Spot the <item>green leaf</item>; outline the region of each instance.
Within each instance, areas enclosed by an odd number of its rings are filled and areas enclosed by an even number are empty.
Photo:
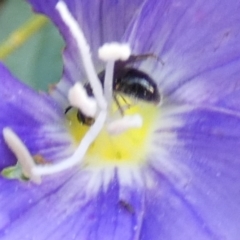
[[[61,56],[64,43],[57,30],[53,24],[49,23],[21,46],[3,61],[16,76],[21,80],[36,89],[47,90],[49,85],[57,82],[60,80],[62,72],[62,56]],[[12,32],[16,31],[20,27],[34,15],[29,5],[25,1],[17,0],[9,0],[0,8],[0,43],[4,42]]]

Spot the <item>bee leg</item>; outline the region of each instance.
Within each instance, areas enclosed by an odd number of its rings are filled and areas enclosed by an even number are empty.
[[[124,111],[121,106],[117,98],[116,94],[113,95],[113,96],[116,103],[120,112],[121,116],[124,116]]]
[[[131,104],[129,104],[123,95],[119,94],[122,99],[127,106],[127,108],[128,110],[131,106]]]

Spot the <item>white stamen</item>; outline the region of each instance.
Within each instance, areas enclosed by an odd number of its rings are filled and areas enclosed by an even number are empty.
[[[99,48],[98,53],[99,58],[104,61],[107,61],[107,64],[105,72],[104,85],[104,95],[108,105],[111,105],[112,99],[113,78],[114,72],[114,65],[115,61],[120,60],[126,60],[130,57],[131,53],[131,50],[129,45],[127,44],[123,44],[115,42],[111,42],[113,43],[107,43],[103,45],[103,46]]]
[[[56,173],[65,170],[74,166],[77,164],[80,164],[83,160],[83,158],[92,142],[93,142],[101,130],[103,126],[106,119],[106,115],[107,115],[106,111],[101,111],[92,127],[90,129],[86,134],[80,143],[77,149],[71,157],[59,163],[51,165],[40,166],[36,166],[32,169],[32,173],[38,175],[46,175]]]
[[[38,184],[41,183],[41,179],[40,177],[33,174],[32,173],[31,171],[36,165],[30,153],[25,145],[18,136],[13,130],[7,127],[3,129],[3,137],[5,141],[8,146],[12,151],[14,153],[22,168],[23,173],[26,177],[30,178],[33,182],[38,183]]]
[[[82,83],[78,82],[69,90],[68,94],[68,98],[71,105],[80,109],[82,113],[89,117],[93,117],[96,115],[97,109],[97,104],[94,98],[93,97],[89,97],[84,88],[81,84]]]
[[[68,9],[66,5],[63,1],[59,1],[56,6],[56,8],[65,24],[68,26],[70,31],[78,46],[78,49],[82,58],[82,60],[86,73],[87,76],[92,88],[95,97],[99,106],[103,111],[107,108],[107,104],[103,96],[103,92],[102,87],[94,68],[93,63],[91,59],[90,49],[82,31],[76,20],[73,17]]]
[[[110,43],[106,43],[101,47],[99,48],[98,53],[99,58],[104,61],[115,61],[120,60],[124,61],[128,59],[130,57],[131,53],[131,49],[129,45],[127,44],[122,44],[117,42],[114,42]]]
[[[141,116],[137,114],[135,115],[129,116],[125,116],[121,119],[116,120],[110,123],[109,124],[107,128],[110,134],[111,134],[115,135],[120,134],[131,128],[141,128],[143,123],[143,120]]]

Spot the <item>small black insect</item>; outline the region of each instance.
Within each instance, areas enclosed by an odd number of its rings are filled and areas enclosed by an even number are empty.
[[[134,214],[135,211],[133,206],[124,200],[119,200],[119,204],[121,207],[122,208],[126,211],[132,214]]]
[[[137,61],[141,61],[146,58],[152,56],[149,54],[144,55],[136,55],[138,56],[133,55],[126,61],[116,61],[114,69],[113,84],[113,93],[125,94],[140,100],[148,101],[157,104],[160,102],[161,97],[157,86],[153,79],[148,75],[142,71],[132,67],[129,67],[129,64]],[[97,74],[103,86],[105,74],[105,70]],[[91,87],[88,82],[85,87],[89,95],[92,96],[93,94]]]
[[[132,97],[138,100],[142,100],[150,102],[157,104],[160,102],[161,98],[158,88],[156,84],[152,78],[144,72],[137,69],[129,66],[132,63],[143,60],[149,57],[155,57],[151,54],[146,54],[142,55],[131,55],[127,61],[116,61],[114,66],[113,87],[114,98],[116,102],[119,107],[121,113],[124,114],[117,99],[115,94],[124,94]],[[91,125],[94,123],[94,119],[87,117],[80,111],[78,111],[77,118],[82,124]],[[93,96],[93,92],[89,82],[84,86],[89,96]],[[103,86],[105,74],[105,70],[97,74]],[[65,112],[66,114],[72,107],[68,107]]]

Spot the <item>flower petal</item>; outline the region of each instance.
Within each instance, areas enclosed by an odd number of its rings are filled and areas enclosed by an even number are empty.
[[[77,171],[72,177],[55,179],[52,183],[46,182],[39,186],[29,186],[9,182],[3,183],[0,187],[1,196],[0,201],[0,206],[2,210],[0,221],[0,236],[1,240],[8,239],[34,239],[38,240],[49,239],[61,240],[62,239],[82,239],[95,240],[99,239],[110,240],[122,240],[123,238],[127,240],[138,239],[139,231],[138,227],[143,215],[142,206],[142,202],[143,196],[141,191],[131,190],[120,187],[115,177],[106,189],[102,185],[96,194],[92,194],[86,190],[86,187],[95,173],[84,171]],[[131,207],[126,207],[122,200],[126,200]],[[12,199],[11,204],[7,204],[6,199]],[[101,180],[101,175],[97,175],[97,181]]]
[[[137,9],[142,4],[142,0],[134,0],[130,1],[126,0],[120,1],[115,1],[107,0],[99,1],[91,0],[87,1],[71,0],[64,0],[74,18],[76,19],[83,31],[90,46],[95,66],[98,71],[102,69],[102,64],[98,59],[98,48],[107,42],[120,41],[129,23]],[[77,81],[86,81],[85,71],[81,65],[81,61],[76,43],[65,24],[61,19],[55,7],[59,0],[28,0],[32,5],[36,11],[46,14],[56,24],[64,38],[66,43],[66,48],[64,52],[64,74],[61,82],[58,86],[58,90],[54,96],[64,104],[67,91],[72,84]]]
[[[4,239],[5,236],[9,236],[9,239],[15,239],[10,237],[9,229],[11,226],[15,226],[15,222],[21,223],[24,221],[23,217],[28,214],[33,209],[45,199],[50,199],[58,190],[60,188],[69,180],[72,173],[70,175],[65,173],[54,177],[57,177],[54,182],[53,177],[45,178],[41,185],[36,185],[31,183],[23,182],[13,180],[3,179],[0,175],[0,193],[1,191],[0,200],[1,211],[0,220],[0,239]],[[29,236],[29,231],[34,228],[36,220],[30,217],[28,222],[25,224],[29,226],[24,233],[18,232],[23,235],[23,239],[27,239],[31,238],[31,232]],[[45,216],[44,214],[46,209],[43,209],[41,213]],[[37,216],[41,218],[39,212]],[[14,230],[15,234],[18,233]],[[53,224],[56,226],[56,223]]]
[[[141,4],[143,2],[140,0],[134,0],[130,2],[126,0],[122,1],[109,1],[111,0],[97,1],[92,0],[88,1],[70,0],[65,0],[65,2],[74,17],[79,23],[91,47],[94,54],[97,54],[97,50],[103,43],[111,41],[119,41],[121,38],[134,14]],[[65,39],[67,44],[69,44],[74,40],[69,36],[69,32],[66,28],[64,24],[60,20],[59,15],[55,8],[55,7],[59,0],[28,0],[29,2],[34,8],[37,11],[47,15],[57,26],[61,32]]]
[[[240,17],[239,13],[240,1],[238,0],[223,1],[211,0],[207,2],[201,0],[193,1],[185,0],[179,1],[165,0],[163,1],[147,1],[139,15],[128,30],[125,36],[125,40],[130,42],[135,52],[139,54],[147,53],[151,53],[160,57],[164,64],[154,58],[150,58],[143,62],[140,67],[153,76],[161,88],[165,98],[183,102],[216,104],[220,100],[240,88],[240,82],[239,78],[240,72],[240,33]]]
[[[140,237],[141,240],[155,239],[180,240],[192,239],[201,240],[217,240],[222,238],[217,238],[220,234],[214,232],[214,230],[208,228],[205,223],[200,213],[194,209],[184,197],[168,180],[165,176],[160,174],[155,171],[149,172],[154,180],[154,188],[146,192],[146,211],[144,215],[144,220],[142,226]]]
[[[240,205],[239,207],[240,196],[240,114],[221,108],[206,107],[198,108],[194,107],[192,111],[179,112],[168,116],[165,120],[169,121],[171,117],[180,124],[169,128],[160,126],[157,137],[158,155],[152,158],[151,164],[158,179],[156,187],[148,194],[149,196],[146,206],[146,217],[143,226],[143,231],[144,239],[154,239],[151,237],[158,228],[163,239],[179,239],[183,240],[188,239],[238,239],[240,232],[238,225],[238,221],[240,213]],[[161,152],[161,147],[166,150]],[[158,193],[155,189],[159,189]]]
[[[15,78],[10,73],[1,63],[0,66],[0,99],[1,97],[0,106],[1,111],[0,114],[0,153],[1,157],[0,164],[0,171],[1,169],[12,164],[17,161],[6,145],[3,139],[2,132],[3,128],[8,127],[12,128],[20,137],[28,147],[33,155],[41,153],[42,156],[49,160],[54,160],[65,157],[70,146],[71,140],[64,126],[64,113],[62,113],[57,104],[48,96],[42,93],[38,93],[21,83]]]

